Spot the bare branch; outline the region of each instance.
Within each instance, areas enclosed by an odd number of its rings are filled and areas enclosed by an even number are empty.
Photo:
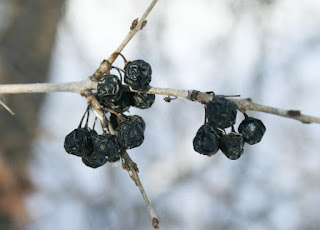
[[[139,171],[137,166],[135,162],[132,161],[132,160],[126,151],[124,151],[122,156],[124,161],[123,164],[123,168],[128,171],[129,175],[138,187],[145,202],[149,212],[150,216],[152,220],[152,224],[154,228],[155,229],[159,229],[159,221],[153,208],[151,204],[151,202],[147,195],[141,182],[138,173]]]
[[[97,90],[97,83],[88,79],[83,81],[64,83],[48,83],[26,84],[14,84],[0,85],[0,94],[35,93],[62,92],[71,92],[84,94],[85,90]],[[241,111],[247,111],[247,110],[263,112],[297,120],[306,123],[320,123],[320,118],[302,114],[299,110],[286,110],[267,106],[255,103],[250,99],[234,99],[228,98],[235,102]],[[196,91],[198,90],[180,90],[169,88],[161,88],[151,87],[148,91],[144,91],[145,93],[169,96],[186,99],[192,101],[197,101],[204,104],[211,100],[213,96],[211,93]],[[124,90],[134,92],[141,92],[139,91],[130,89],[128,86],[124,86]],[[100,103],[95,100],[96,105]],[[90,94],[87,93],[87,95],[92,95],[92,93]]]
[[[110,66],[116,59],[125,47],[134,36],[139,31],[146,25],[146,19],[149,14],[155,5],[158,1],[159,0],[153,0],[140,19],[140,20],[135,19],[132,24],[129,32],[125,38],[112,54],[109,56],[108,60],[103,60],[99,67],[91,77],[91,79],[97,79],[101,77],[103,73],[111,71],[110,70]]]
[[[85,90],[92,90],[97,88],[97,84],[96,83],[89,80],[85,80],[76,82],[60,83],[45,83],[23,84],[6,84],[0,85],[0,94],[11,94],[32,93],[39,93],[60,92],[68,92],[81,93]]]

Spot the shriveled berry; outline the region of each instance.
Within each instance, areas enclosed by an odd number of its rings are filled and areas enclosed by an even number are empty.
[[[140,93],[135,93],[133,97],[133,106],[142,109],[146,109],[151,107],[155,100],[155,96],[154,94]]]
[[[237,113],[237,105],[233,102],[224,98],[213,97],[211,101],[209,101],[206,105],[206,115],[208,119],[208,122],[214,127],[220,128],[222,129],[230,127],[235,124],[236,117]]]
[[[261,120],[251,117],[246,117],[241,123],[238,128],[239,133],[241,133],[246,143],[252,145],[257,143],[260,142],[266,130],[266,128],[262,122]]]
[[[128,84],[132,89],[139,90],[146,90],[148,87],[151,80],[152,69],[151,68],[150,64],[142,60],[136,60],[129,62],[125,67],[125,71],[124,82]]]
[[[133,117],[129,117],[129,119],[119,124],[119,125],[115,131],[121,146],[127,149],[129,149],[140,146],[143,143],[144,139],[144,132],[145,126],[144,122],[142,118],[138,116],[131,116]]]
[[[115,75],[110,75],[104,74],[100,79],[99,77],[97,88],[97,94],[101,100],[103,100],[109,102],[114,102],[119,100],[121,96],[122,92],[122,85],[120,79]]]
[[[204,155],[211,156],[215,154],[219,149],[219,140],[220,138],[218,134],[217,134],[212,126],[206,123],[207,124],[202,125],[197,132],[196,135],[193,140],[193,146],[195,151],[199,153]]]
[[[145,128],[145,123],[142,117],[137,115],[131,115],[133,116],[128,116],[129,120],[136,122],[139,126],[140,125],[144,132]]]
[[[241,134],[240,134],[232,132],[230,133],[222,136],[220,140],[220,148],[222,151],[229,159],[234,160],[238,159],[243,153],[244,149],[244,140]]]
[[[129,110],[130,106],[133,105],[133,93],[131,92],[122,92],[122,94],[118,101],[113,102],[111,101],[101,101],[99,97],[97,97],[97,98],[101,104],[105,106],[107,108],[115,111],[119,113],[122,113]]]
[[[101,134],[103,135],[98,135],[95,139],[93,145],[93,152],[99,156],[104,157],[109,161],[110,159],[114,159],[117,157],[119,157],[120,152],[120,148],[118,140],[116,136],[115,135],[107,134]]]
[[[87,166],[93,168],[97,168],[103,165],[107,162],[107,159],[104,157],[95,152],[91,154],[92,155],[82,157],[82,162]]]
[[[65,149],[67,153],[82,157],[91,154],[93,150],[93,144],[92,139],[91,130],[90,130],[86,128],[79,128],[74,130],[65,137],[64,146]]]

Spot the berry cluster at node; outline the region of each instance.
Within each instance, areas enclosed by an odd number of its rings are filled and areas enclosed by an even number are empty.
[[[238,132],[235,131],[234,126],[236,122],[237,109],[237,105],[233,102],[222,97],[213,97],[212,100],[207,103],[205,107],[205,113],[206,115],[205,124],[200,127],[193,140],[193,146],[195,151],[204,155],[211,156],[217,153],[219,149],[224,153],[226,157],[232,160],[235,160],[240,158],[244,151],[244,147],[245,143],[252,145],[260,142],[266,130],[264,125],[261,120],[251,117],[244,113],[245,118],[238,127]],[[227,134],[225,129],[231,127],[231,132]]]
[[[155,100],[155,95],[142,92],[132,92],[124,91],[125,84],[122,84],[122,77],[121,72],[124,72],[124,81],[130,88],[136,90],[143,91],[148,90],[152,72],[151,67],[147,62],[140,60],[134,60],[136,61],[126,62],[123,70],[113,66],[118,72],[120,76],[105,73],[98,81],[97,87],[96,98],[103,106],[102,110],[107,123],[102,128],[102,134],[98,134],[94,129],[97,117],[91,130],[88,125],[91,106],[90,104],[82,118],[78,128],[74,130],[65,137],[64,146],[67,153],[77,156],[82,158],[82,162],[88,167],[95,168],[102,166],[107,162],[115,162],[120,160],[122,153],[127,149],[131,149],[140,146],[144,140],[145,123],[141,116],[135,115],[128,116],[124,114],[131,106],[142,109],[146,109],[151,107]],[[87,117],[84,127],[82,124],[85,117]],[[110,132],[111,127],[114,132]]]

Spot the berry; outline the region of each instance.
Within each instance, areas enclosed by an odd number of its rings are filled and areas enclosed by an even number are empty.
[[[124,82],[128,84],[132,89],[139,90],[144,90],[148,89],[149,84],[151,80],[151,78],[152,70],[150,64],[142,60],[136,60],[131,62],[130,62],[126,65],[124,70],[125,70]]]
[[[135,93],[133,97],[133,106],[142,109],[146,109],[151,107],[155,100],[155,96],[154,94],[140,93]]]
[[[95,139],[93,145],[93,152],[97,155],[102,157],[106,157],[107,161],[112,160],[118,157],[119,157],[120,152],[120,148],[119,143],[115,135],[107,134],[101,134],[103,135],[98,135]]]
[[[135,93],[129,92],[122,92],[122,94],[118,101],[113,102],[109,101],[101,101],[99,97],[97,97],[97,98],[101,104],[102,104],[107,108],[115,111],[119,113],[122,113],[129,110],[130,106],[133,105],[133,94]]]
[[[236,132],[232,132],[227,135],[223,135],[220,140],[220,148],[222,151],[229,159],[234,160],[238,159],[242,154],[244,150],[244,140],[241,134],[235,133]]]
[[[99,77],[97,88],[97,94],[101,100],[103,100],[109,102],[114,102],[119,100],[121,96],[122,92],[122,86],[121,82],[117,76],[115,75],[110,75],[104,74],[100,79]]]
[[[121,146],[127,149],[129,149],[140,146],[143,143],[144,139],[144,134],[145,124],[142,118],[136,115],[134,116],[129,117],[129,119],[119,124],[119,125],[115,131]]]
[[[237,111],[237,105],[233,102],[224,98],[213,97],[211,101],[209,101],[206,105],[206,115],[208,119],[208,122],[214,127],[220,128],[222,129],[227,128],[235,124],[236,117]]]
[[[87,166],[92,168],[96,168],[101,166],[105,164],[107,161],[108,160],[104,157],[100,155],[95,152],[91,154],[92,155],[82,157],[82,162]]]
[[[255,144],[261,141],[262,138],[266,130],[266,128],[262,122],[261,120],[251,117],[246,116],[246,117],[241,123],[238,128],[239,133],[241,133],[244,138],[245,142],[251,145]]]
[[[93,145],[91,132],[92,131],[87,128],[79,128],[74,130],[65,137],[64,146],[65,149],[67,153],[82,157],[91,154],[93,150]]]
[[[129,118],[130,120],[135,122],[139,125],[140,125],[144,132],[145,128],[145,123],[143,119],[141,119],[143,118],[137,115],[131,115],[133,116],[129,116]]]
[[[219,149],[219,141],[220,137],[219,136],[212,127],[212,126],[206,123],[207,124],[202,125],[197,132],[196,135],[193,140],[193,146],[195,151],[199,153],[204,155],[211,156],[215,154]]]

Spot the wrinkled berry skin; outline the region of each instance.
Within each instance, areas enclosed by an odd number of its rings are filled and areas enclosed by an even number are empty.
[[[208,119],[208,123],[209,123],[214,127],[220,128],[223,129],[230,127],[235,124],[237,112],[237,105],[233,102],[224,98],[221,98],[213,97],[211,101],[209,101],[206,105],[206,115]]]
[[[144,139],[144,134],[145,124],[142,118],[136,115],[135,116],[129,117],[129,119],[119,124],[119,125],[115,131],[121,146],[126,149],[131,149],[139,146],[143,143]]]
[[[98,156],[100,156],[106,158],[108,162],[109,161],[119,157],[120,151],[120,146],[116,136],[115,135],[107,134],[101,134],[103,135],[98,135],[95,139],[93,145],[93,152]]]
[[[151,107],[155,100],[155,96],[154,94],[140,93],[135,93],[133,97],[133,106],[142,109],[146,109]]]
[[[232,132],[227,135],[223,135],[220,140],[220,148],[222,151],[229,159],[234,160],[238,159],[243,154],[244,148],[244,139],[241,134],[240,134]]]
[[[132,89],[139,90],[144,90],[148,89],[149,84],[151,80],[152,69],[151,68],[150,64],[142,60],[136,60],[129,62],[125,67],[125,71],[124,82],[128,84]]]
[[[82,157],[82,162],[87,166],[93,168],[97,168],[103,165],[107,162],[107,159],[104,157],[95,152],[94,151],[91,155]]]
[[[245,142],[251,145],[255,144],[260,142],[266,130],[266,128],[262,122],[261,120],[251,117],[246,117],[241,123],[238,128],[239,133],[241,133],[244,138]]]
[[[119,100],[121,96],[122,92],[122,85],[120,79],[115,75],[110,75],[104,74],[100,79],[99,77],[97,88],[97,94],[100,99],[104,101],[110,102],[114,102]]]
[[[195,151],[201,154],[209,156],[216,154],[219,149],[219,141],[220,137],[219,136],[212,127],[212,126],[208,124],[203,124],[199,129],[196,134],[196,135],[193,140],[193,146]]]
[[[93,144],[92,139],[91,130],[90,130],[86,128],[79,128],[74,130],[65,137],[64,146],[65,149],[67,153],[82,157],[91,154],[93,150]]]
[[[122,113],[129,110],[130,106],[134,105],[133,104],[133,97],[134,93],[130,92],[122,92],[122,94],[118,101],[112,102],[113,101],[109,101],[101,100],[99,96],[97,96],[97,100],[103,105],[107,108],[115,111],[119,113]]]

